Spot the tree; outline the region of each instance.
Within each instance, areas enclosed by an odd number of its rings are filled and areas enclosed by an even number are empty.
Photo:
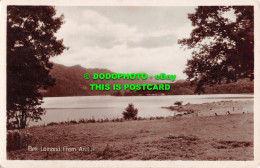
[[[123,118],[127,120],[133,119],[136,120],[137,119],[138,109],[133,107],[135,106],[131,103],[129,104],[128,105],[128,106],[123,113]]]
[[[55,81],[49,73],[52,65],[49,61],[49,57],[60,55],[64,49],[68,49],[63,44],[63,40],[57,40],[55,34],[64,22],[64,15],[57,17],[55,8],[50,6],[8,6],[7,9],[7,125],[14,125],[18,128],[25,128],[29,121],[38,121],[45,112],[46,111],[40,107],[43,98],[39,90],[42,89],[47,89],[48,86],[54,85]]]
[[[223,82],[229,83],[233,81],[235,82],[239,79],[246,78],[254,79],[254,13],[253,6],[201,6],[196,8],[196,12],[192,14],[188,14],[188,18],[192,21],[192,26],[195,27],[191,33],[189,38],[179,40],[178,43],[190,49],[194,49],[192,53],[192,59],[188,60],[187,67],[184,72],[188,75],[188,80],[192,83],[197,83],[197,87],[195,91],[197,93],[203,92],[203,85],[207,84],[211,86],[215,84],[220,84]],[[235,19],[235,22],[232,18],[232,12]]]

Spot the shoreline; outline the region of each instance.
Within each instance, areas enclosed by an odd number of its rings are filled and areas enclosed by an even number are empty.
[[[161,97],[162,96],[200,96],[201,95],[196,94],[178,94],[166,95],[168,94],[164,95],[158,95],[160,94],[156,95],[152,94],[153,95],[127,95],[117,96],[108,94],[106,95],[93,95],[77,96],[78,95],[72,96],[45,96],[42,98],[52,98],[59,97],[57,98],[65,97],[63,98],[70,97],[90,97],[95,96],[93,97],[102,96],[106,96],[121,97],[130,97],[137,96],[135,97],[146,96],[157,96]],[[215,95],[213,96],[218,95],[252,95],[250,96],[254,97],[254,93],[227,93],[229,94],[223,93],[222,94],[220,93],[216,94],[212,93],[204,93],[206,94],[201,94],[202,97],[204,95]]]
[[[238,114],[253,113],[254,107],[254,101],[249,100],[235,101],[230,100],[228,101],[219,101],[208,103],[196,104],[192,104],[188,103],[184,105],[178,105],[180,106],[174,105],[176,106],[162,107],[173,111],[182,112],[184,116],[185,115],[202,116],[214,116],[223,115]]]
[[[169,109],[170,111],[174,111],[177,113],[173,115],[175,116],[169,116],[145,117],[137,117],[136,121],[149,120],[159,120],[167,118],[182,117],[190,117],[211,116],[221,115],[236,114],[253,113],[253,104],[254,102],[250,100],[235,101],[229,100],[231,101],[223,101],[207,103],[196,104],[192,104],[188,103],[184,105],[177,106],[161,107],[162,108]],[[106,118],[102,119],[86,118],[82,118],[78,120],[63,121],[59,122],[52,122],[45,124],[36,125],[30,126],[27,128],[36,127],[43,127],[55,125],[71,124],[88,123],[97,123],[118,122],[124,122],[129,121],[122,118],[111,118],[113,119]],[[233,107],[237,107],[235,108],[233,110]]]
[[[60,124],[51,124],[47,126],[36,126],[18,130],[23,134],[29,134],[34,138],[27,148],[8,151],[6,156],[10,160],[239,160],[244,161],[249,160],[253,160],[254,156],[254,113],[250,111],[247,113],[240,113],[241,109],[238,113],[225,114],[227,108],[233,108],[231,105],[239,104],[246,109],[253,108],[253,102],[248,101],[240,102],[225,101],[219,102],[199,104],[188,104],[177,107],[183,111],[193,107],[194,111],[201,109],[198,113],[202,114],[213,113],[205,111],[211,108],[216,107],[210,111],[217,112],[221,115],[200,115],[196,116],[195,113],[178,116],[166,117],[156,117],[149,119],[124,121],[118,120],[103,122],[104,123],[88,120],[84,120],[88,122],[71,122]],[[66,147],[68,150],[64,151],[59,149]],[[223,116],[218,112],[223,111]],[[43,148],[47,150],[39,150]]]

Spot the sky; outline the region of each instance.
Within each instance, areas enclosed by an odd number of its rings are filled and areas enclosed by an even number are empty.
[[[117,73],[146,73],[149,75],[154,75],[162,73],[171,74],[175,74],[177,80],[184,79],[187,77],[183,72],[186,66],[187,60],[191,58],[191,50],[185,50],[177,43],[178,39],[188,38],[192,30],[191,22],[187,17],[189,13],[195,13],[195,7],[109,7],[105,7],[56,7],[58,16],[64,13],[64,17],[65,22],[56,35],[59,39],[63,39],[65,46],[69,46],[69,50],[64,51],[61,55],[51,58],[51,61],[68,66],[79,65],[86,68],[105,68]]]

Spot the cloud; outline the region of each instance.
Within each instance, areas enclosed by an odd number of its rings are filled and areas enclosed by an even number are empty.
[[[106,48],[110,48],[115,45],[129,41],[134,41],[139,40],[140,35],[136,33],[136,27],[131,27],[125,24],[112,23],[109,19],[101,15],[94,11],[90,10],[85,10],[80,14],[82,18],[79,23],[69,18],[65,20],[66,22],[61,29],[57,35],[59,37],[64,38],[64,42],[69,44],[70,48],[78,49],[85,46],[97,46]]]
[[[136,15],[131,15],[128,10],[113,7],[113,10],[108,7],[101,9],[106,9],[105,11],[97,10],[102,8],[93,8],[83,7],[79,8],[73,7],[58,7],[58,14],[64,13],[66,22],[61,28],[57,34],[58,38],[63,38],[65,45],[71,48],[59,56],[51,59],[51,61],[69,66],[79,64],[84,67],[89,68],[106,68],[118,73],[121,72],[143,72],[154,75],[160,73],[176,74],[178,79],[183,79],[187,77],[181,72],[185,69],[185,65],[191,54],[189,51],[183,51],[177,43],[177,39],[183,36],[187,36],[191,28],[190,23],[186,21],[182,23],[172,23],[181,19],[173,17],[168,7],[165,13],[163,7],[146,8],[136,8]],[[160,13],[159,18],[155,18],[157,15],[152,12],[156,9]],[[147,20],[150,22],[148,26],[142,22]],[[163,26],[162,19],[165,23]],[[183,10],[177,10],[180,12]],[[168,18],[173,18],[172,20]]]
[[[138,47],[134,48],[130,48],[126,45],[118,45],[110,49],[97,47],[87,47],[74,53],[73,60],[70,55],[67,53],[61,57],[55,57],[56,62],[62,62],[67,65],[72,65],[79,64],[84,67],[91,68],[95,68],[100,67],[109,69],[115,72],[130,73],[134,72],[135,73],[141,72],[151,74],[153,75],[162,73],[175,74],[177,75],[177,79],[182,79],[186,77],[182,72],[185,68],[186,61],[190,53],[184,53],[180,51],[178,46],[171,46],[152,48],[144,48]]]
[[[160,36],[158,37],[148,36],[141,39],[140,41],[136,42],[130,42],[127,44],[131,47],[138,47],[151,48],[155,48],[165,46],[171,46],[176,44],[177,42],[177,36],[174,34],[168,34],[166,35]]]
[[[123,23],[115,23],[111,22],[108,18],[90,9],[86,9],[80,13],[82,18],[80,22],[76,22],[70,18],[66,19],[66,23],[61,29],[57,35],[60,37],[64,37],[65,43],[67,43],[74,48],[80,48],[84,46],[97,46],[105,48],[111,48],[116,45],[127,43],[131,47],[141,47],[150,48],[163,46],[167,46],[171,45],[176,44],[177,40],[176,34],[172,31],[165,30],[163,31],[157,31],[141,33],[137,31],[137,27],[128,25]],[[82,42],[79,44],[75,45],[75,41]]]

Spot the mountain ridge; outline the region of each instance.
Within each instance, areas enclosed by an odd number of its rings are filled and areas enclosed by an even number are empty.
[[[56,79],[55,85],[50,87],[46,90],[40,90],[44,97],[52,97],[75,96],[85,96],[104,95],[142,95],[146,92],[136,92],[132,91],[127,93],[124,91],[104,90],[91,90],[89,84],[109,84],[110,86],[114,84],[122,84],[120,85],[129,84],[157,84],[162,83],[151,79],[148,76],[147,80],[137,80],[139,79],[131,80],[117,79],[113,80],[109,80],[105,79],[101,80],[100,79],[94,80],[92,78],[93,73],[116,73],[108,69],[102,68],[87,68],[80,66],[82,65],[67,66],[60,64],[53,63],[53,67],[49,73]],[[242,79],[235,83],[216,85],[212,87],[208,86],[205,86],[205,94],[222,94],[245,93],[254,93],[254,82],[247,79]],[[184,80],[178,80],[173,83],[165,82],[171,85],[171,90],[166,92],[153,92],[149,94],[153,95],[155,94],[178,95],[193,95],[196,85],[191,86],[189,82]],[[92,77],[90,79],[85,79],[84,76],[85,73],[89,73]],[[120,94],[117,92],[121,92]]]

